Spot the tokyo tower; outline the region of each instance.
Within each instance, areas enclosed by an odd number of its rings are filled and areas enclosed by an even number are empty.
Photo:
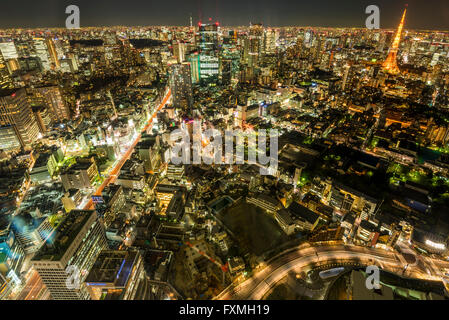
[[[397,65],[397,55],[400,42],[403,29],[406,15],[407,9],[405,9],[400,23],[395,36],[394,40],[390,49],[387,57],[383,65],[384,70],[392,74],[398,74],[400,71]]]

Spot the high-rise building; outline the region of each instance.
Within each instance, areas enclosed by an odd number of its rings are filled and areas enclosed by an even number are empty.
[[[209,81],[207,80],[215,79],[218,77],[219,71],[219,58],[214,56],[200,54],[200,80]]]
[[[0,279],[1,280],[5,281],[3,285],[0,281],[0,297],[1,297],[6,287],[13,288],[20,284],[20,272],[25,259],[25,252],[22,245],[15,235],[10,220],[5,214],[0,217]]]
[[[263,53],[266,54],[271,54],[275,53],[276,48],[276,44],[278,36],[278,35],[275,29],[268,29],[264,34],[264,48]]]
[[[2,53],[0,51],[0,89],[8,89],[13,87],[13,85],[11,77],[10,77],[6,62],[3,57]]]
[[[232,74],[232,60],[228,59],[221,59],[220,76],[221,74],[221,83],[224,85],[229,85],[231,84]]]
[[[313,45],[313,53],[312,57],[313,59],[313,63],[318,64],[322,63],[321,62],[322,56],[324,49],[324,47],[323,49],[325,43],[322,38],[321,35],[317,35],[314,40]]]
[[[219,73],[219,56],[218,33],[218,23],[212,24],[203,24],[199,23],[199,28],[196,40],[198,46],[200,51],[200,79],[206,81],[212,78],[217,78]]]
[[[185,60],[185,52],[186,50],[185,45],[183,42],[179,42],[179,40],[177,43],[173,44],[173,54],[176,58],[178,63],[183,63]]]
[[[200,57],[198,53],[194,53],[190,55],[189,54],[188,62],[190,63],[190,67],[191,73],[192,83],[195,84],[199,82],[200,80]]]
[[[19,68],[22,70],[26,72],[34,71],[41,72],[42,70],[40,59],[36,57],[22,57],[18,59]]]
[[[397,65],[397,55],[404,25],[407,9],[405,9],[400,23],[397,30],[396,34],[391,47],[390,48],[388,55],[384,63],[383,62],[383,67],[385,71],[392,74],[396,74],[400,72],[400,71]]]
[[[309,30],[305,32],[304,37],[304,46],[308,48],[310,48],[312,45],[314,37],[314,32],[311,30]]]
[[[14,42],[10,41],[12,42],[4,42],[0,43],[0,51],[3,56],[4,60],[15,59],[17,59],[19,56],[16,48]]]
[[[35,98],[43,102],[50,108],[53,120],[61,122],[65,120],[69,120],[71,116],[70,111],[62,97],[61,91],[59,87],[55,86],[45,86],[39,87],[34,88],[33,93],[35,94]]]
[[[94,263],[102,250],[107,250],[107,245],[104,228],[98,219],[96,211],[90,210],[72,210],[54,231],[32,259],[31,263],[50,292],[51,296],[54,300],[72,300],[89,299],[90,296],[84,282]]]
[[[209,24],[205,24],[199,23],[199,27],[197,37],[197,44],[200,49],[200,53],[205,54],[213,54],[218,52],[218,23]]]
[[[10,59],[6,61],[6,64],[10,74],[12,74],[16,71],[19,70],[20,66],[17,59]]]
[[[10,91],[7,95],[0,96],[0,127],[8,127],[12,128],[19,142],[21,147],[28,147],[37,139],[39,132],[38,126],[33,115],[31,106],[27,98],[26,90],[22,88],[11,93]],[[0,140],[0,148],[7,149],[6,140]]]
[[[249,34],[249,66],[252,67],[257,66],[259,62],[260,56],[262,52],[263,40],[263,34],[264,32],[262,24],[251,24]]]
[[[10,150],[19,149],[21,146],[20,141],[12,125],[1,125],[0,128],[0,149],[5,150]]]
[[[98,168],[95,161],[93,157],[91,158],[86,158],[78,159],[76,164],[69,168],[65,171],[60,174],[62,183],[66,191],[73,189],[90,189],[93,185],[94,181],[98,179],[99,173]]]
[[[19,58],[28,57],[30,57],[33,50],[33,48],[32,41],[28,40],[17,40],[14,42]]]
[[[175,107],[180,107],[186,110],[191,107],[193,102],[192,89],[192,83],[190,67],[190,63],[183,63],[181,64],[175,64],[170,66],[169,75],[169,84],[172,94],[173,99],[173,103]]]
[[[44,71],[48,71],[51,70],[51,62],[49,54],[46,40],[41,38],[36,38],[34,39],[33,40],[34,48],[34,52],[36,52],[32,55],[38,57],[41,61]]]
[[[35,119],[41,133],[44,134],[47,132],[51,124],[51,117],[48,110],[49,109],[44,106],[33,106],[32,109]]]

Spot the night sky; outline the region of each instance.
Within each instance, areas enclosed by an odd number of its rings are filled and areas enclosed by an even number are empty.
[[[168,25],[189,25],[189,16],[192,15],[194,25],[200,20],[205,22],[210,18],[219,21],[221,25],[230,26],[240,26],[247,25],[251,22],[261,22],[266,26],[318,26],[341,27],[363,27],[366,19],[365,8],[371,4],[379,5],[381,12],[381,28],[389,28],[396,27],[399,22],[401,14],[405,4],[410,4],[405,28],[416,29],[432,29],[449,30],[449,0],[443,0],[331,0],[311,0],[307,1],[299,0],[0,0],[0,28],[21,27],[25,28],[44,27],[64,27],[66,18],[65,7],[73,3],[80,7],[81,15],[81,27],[122,25],[135,26]]]

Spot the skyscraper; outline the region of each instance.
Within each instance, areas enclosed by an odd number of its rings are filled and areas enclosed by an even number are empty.
[[[212,24],[205,24],[199,23],[199,27],[196,41],[199,48],[200,54],[200,80],[207,80],[218,77],[219,71],[219,56],[218,33],[218,23]]]
[[[200,80],[200,57],[198,53],[196,52],[197,53],[190,54],[188,58],[188,61],[190,64],[191,75],[192,81],[193,84],[198,83]]]
[[[46,43],[45,39],[39,38],[34,38],[33,41],[35,53],[33,55],[39,58],[40,58],[44,71],[49,71],[51,68],[51,64],[50,57],[48,51],[47,43]]]
[[[0,96],[0,126],[12,128],[10,132],[14,132],[21,146],[24,147],[30,146],[37,139],[39,132],[38,126],[33,115],[31,106],[27,98],[26,90],[22,88],[6,95]],[[0,140],[0,148],[9,148],[6,145],[6,140]]]
[[[6,280],[6,286],[10,288],[20,284],[20,272],[25,259],[25,252],[21,243],[14,233],[11,221],[5,214],[0,217],[0,280]],[[1,298],[5,287],[0,285],[0,296]]]
[[[221,83],[224,85],[229,85],[231,84],[232,74],[232,60],[228,59],[221,59],[221,66],[220,70],[221,78]]]
[[[175,64],[170,66],[169,75],[169,85],[172,93],[174,106],[182,108],[186,110],[191,107],[193,102],[192,89],[192,83],[191,72],[189,63],[183,63],[181,64]]]
[[[249,37],[249,64],[252,68],[258,64],[259,60],[262,50],[263,40],[262,42],[263,32],[263,28],[262,24],[251,24],[250,28]]]
[[[0,51],[3,56],[4,60],[15,59],[19,58],[18,57],[18,53],[16,48],[14,42],[10,41],[12,42],[4,42],[0,43]]]
[[[98,219],[96,211],[90,210],[72,210],[58,227],[49,237],[49,238],[32,259],[31,263],[38,273],[43,282],[48,288],[53,299],[58,300],[72,300],[89,299],[89,294],[86,287],[83,283],[101,251],[107,249],[107,244],[105,234],[103,227]],[[73,268],[68,269],[69,265]]]
[[[185,44],[182,42],[178,41],[177,43],[173,44],[173,54],[176,58],[178,63],[181,63],[185,61],[185,49],[186,51]]]
[[[3,89],[12,88],[12,81],[10,76],[8,70],[6,63],[1,52],[0,53],[0,89]]]
[[[61,122],[64,120],[69,120],[71,116],[70,111],[62,97],[61,91],[60,91],[59,87],[55,86],[44,86],[40,87],[37,87],[33,90],[35,94],[36,98],[40,99],[50,108],[53,120]]]
[[[264,34],[264,54],[271,54],[275,53],[276,47],[276,43],[278,35],[275,29],[268,29]]]
[[[405,20],[407,9],[405,9],[400,23],[397,30],[396,34],[391,47],[390,48],[388,55],[384,63],[383,62],[383,67],[385,71],[392,74],[396,74],[400,72],[400,71],[397,65],[397,55],[398,51]]]

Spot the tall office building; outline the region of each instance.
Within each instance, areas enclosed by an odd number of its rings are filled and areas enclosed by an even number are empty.
[[[35,57],[22,57],[18,59],[19,68],[24,71],[27,72],[36,71],[41,73],[42,69],[41,63],[39,58]]]
[[[1,52],[0,53],[0,89],[5,89],[12,88],[13,86],[12,80],[9,74],[9,73],[6,62],[5,61]]]
[[[260,56],[262,52],[263,40],[263,34],[264,32],[262,24],[251,24],[249,34],[249,66],[252,67],[257,66],[259,62]]]
[[[4,60],[6,61],[10,59],[17,59],[19,56],[16,48],[14,42],[10,41],[12,42],[4,42],[0,43],[0,52],[3,56]]]
[[[34,49],[32,40],[24,39],[20,40],[17,40],[14,42],[19,58],[29,57],[31,56]]]
[[[190,54],[188,58],[188,62],[190,63],[190,67],[191,73],[192,83],[195,84],[199,82],[200,80],[200,55],[197,53],[192,53],[194,54]]]
[[[323,56],[325,42],[320,34],[317,34],[314,40],[313,47],[312,53],[313,51],[312,60],[313,58],[313,63],[318,64],[320,64]]]
[[[82,300],[91,298],[84,282],[101,251],[107,249],[107,245],[104,228],[98,219],[96,211],[90,210],[72,210],[58,227],[49,237],[49,238],[32,259],[31,263],[48,289],[51,295],[54,300]]]
[[[20,278],[20,274],[25,258],[25,252],[21,242],[17,239],[12,227],[11,222],[7,215],[1,215],[0,218],[0,297],[2,297],[3,293],[7,288],[11,289],[21,284]]]
[[[276,30],[274,29],[268,29],[264,34],[264,48],[263,53],[266,54],[271,54],[275,53],[276,47],[276,43],[278,39],[278,35]]]
[[[209,54],[213,54],[218,52],[218,23],[210,24],[205,24],[199,23],[199,28],[197,36],[197,43],[200,49],[200,53]]]
[[[230,59],[221,59],[220,67],[221,83],[224,85],[229,85],[231,84],[232,74],[232,60]]]
[[[185,52],[186,50],[185,45],[183,42],[179,42],[179,40],[177,43],[173,44],[173,54],[176,58],[178,63],[183,63],[185,60]]]
[[[34,116],[40,132],[44,135],[48,130],[51,124],[51,118],[48,110],[49,109],[44,106],[33,106],[32,109]]]
[[[51,70],[51,63],[49,54],[46,40],[42,38],[35,38],[34,40],[33,38],[34,50],[34,56],[38,57],[41,61],[44,71],[48,71]]]
[[[39,132],[38,126],[33,115],[31,106],[27,98],[26,90],[22,88],[6,95],[0,96],[0,127],[5,128],[9,128],[9,133],[14,133],[21,147],[27,147],[37,140]],[[0,148],[5,149],[14,148],[10,143],[12,137],[7,138],[5,135],[0,140]],[[5,133],[6,131],[1,130]]]
[[[200,79],[206,81],[211,79],[218,78],[219,70],[219,55],[218,32],[218,23],[212,24],[201,24],[200,22],[196,41],[200,51]]]
[[[309,30],[305,32],[304,37],[304,46],[308,48],[310,48],[312,45],[314,37],[314,32],[311,30]]]
[[[71,117],[70,111],[64,100],[63,100],[60,88],[56,86],[45,86],[39,87],[34,88],[33,93],[35,94],[35,98],[43,102],[50,108],[53,120],[61,122],[65,120],[69,120]]]
[[[7,60],[6,64],[10,74],[12,74],[16,71],[20,69],[20,67],[19,63],[17,59],[11,59]]]
[[[192,86],[191,72],[189,63],[184,63],[180,64],[175,64],[170,66],[169,73],[169,84],[172,94],[173,99],[173,103],[175,107],[180,107],[186,110],[191,107],[193,103]]]

